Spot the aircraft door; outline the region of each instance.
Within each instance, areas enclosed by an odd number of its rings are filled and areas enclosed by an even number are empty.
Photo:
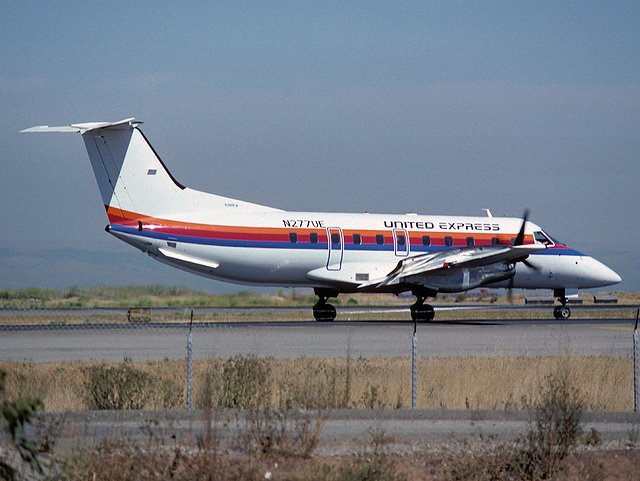
[[[407,231],[403,229],[393,229],[394,241],[394,248],[396,256],[408,256],[410,247],[409,244],[409,237]]]
[[[343,251],[344,245],[342,232],[340,228],[327,228],[328,238],[328,251],[327,270],[340,270],[343,256]]]

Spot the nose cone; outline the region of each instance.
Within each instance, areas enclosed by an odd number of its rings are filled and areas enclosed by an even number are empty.
[[[607,285],[613,285],[621,282],[621,277],[614,271],[608,267],[603,264],[604,269],[607,271],[603,273],[603,282]]]
[[[619,283],[622,279],[617,273],[607,266],[593,258],[589,258],[588,267],[588,276],[590,281],[597,287],[613,285]]]

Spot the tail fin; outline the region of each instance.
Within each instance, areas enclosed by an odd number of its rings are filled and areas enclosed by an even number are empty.
[[[185,187],[176,181],[137,126],[140,122],[131,119],[84,131],[82,135],[106,210],[118,209],[124,212],[133,212],[151,214],[150,209],[154,205],[156,210],[162,211],[162,204],[169,201]]]
[[[142,123],[132,118],[116,122],[99,122],[78,124],[62,127],[36,126],[21,132],[76,132],[82,135],[108,216],[111,222],[136,224],[148,217],[172,218],[189,216],[193,218],[200,218],[203,213],[217,212],[231,208],[245,210],[276,210],[268,207],[187,189],[173,177],[138,127]]]
[[[37,126],[21,132],[78,132],[82,134],[104,205],[108,212],[117,209],[124,218],[124,212],[144,212],[148,214],[148,206],[161,207],[157,204],[162,198],[165,202],[172,197],[171,193],[177,193],[185,189],[171,174],[137,126],[141,123],[132,118],[112,123],[94,123],[76,124],[66,127]]]

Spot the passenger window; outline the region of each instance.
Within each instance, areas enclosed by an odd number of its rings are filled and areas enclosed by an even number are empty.
[[[339,233],[332,233],[331,236],[331,240],[332,244],[340,244],[341,241]]]
[[[475,242],[473,237],[467,237],[466,239],[466,243],[468,247],[471,247],[475,245]]]
[[[499,245],[500,243],[500,242],[499,238],[495,237],[493,238],[492,239],[492,245]]]
[[[314,232],[310,233],[310,242],[314,244],[317,244],[318,242],[318,234]]]
[[[406,239],[404,235],[397,235],[397,245],[400,246],[405,246],[406,244]]]
[[[376,244],[381,245],[385,244],[384,243],[384,236],[380,234],[376,235]]]
[[[291,233],[289,233],[289,239],[291,243],[297,243],[298,241],[298,237],[297,233],[293,232]]]
[[[453,241],[452,237],[448,236],[445,236],[445,246],[451,246],[453,245]]]
[[[423,246],[429,246],[431,245],[431,241],[430,236],[422,236],[422,242]]]
[[[360,234],[353,234],[353,244],[358,245],[362,244],[362,239]]]

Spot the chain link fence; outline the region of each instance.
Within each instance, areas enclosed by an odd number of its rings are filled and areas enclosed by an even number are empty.
[[[588,395],[587,408],[591,410],[631,411],[633,407],[633,366],[631,337],[627,355],[599,356],[565,353],[535,356],[494,353],[482,356],[428,357],[423,346],[430,326],[418,326],[417,339],[413,337],[413,323],[404,322],[388,328],[385,335],[366,338],[362,327],[344,327],[338,341],[326,341],[323,336],[336,328],[316,323],[311,336],[301,328],[311,315],[306,308],[133,308],[0,309],[0,369],[7,372],[7,394],[14,398],[35,396],[43,400],[46,411],[106,409],[172,409],[201,408],[208,404],[221,408],[248,407],[259,397],[277,407],[376,409],[442,408],[451,409],[521,409],[530,403],[545,376],[559,369],[568,370],[582,392]],[[407,310],[387,308],[343,309],[347,317],[394,316],[403,320]],[[417,342],[416,389],[412,391],[412,348]],[[392,356],[375,355],[393,341],[402,347]],[[452,336],[464,336],[465,325],[452,329]],[[264,320],[278,321],[278,328],[265,326]],[[230,347],[227,334],[233,332],[236,345]],[[321,347],[332,342],[331,351]]]

